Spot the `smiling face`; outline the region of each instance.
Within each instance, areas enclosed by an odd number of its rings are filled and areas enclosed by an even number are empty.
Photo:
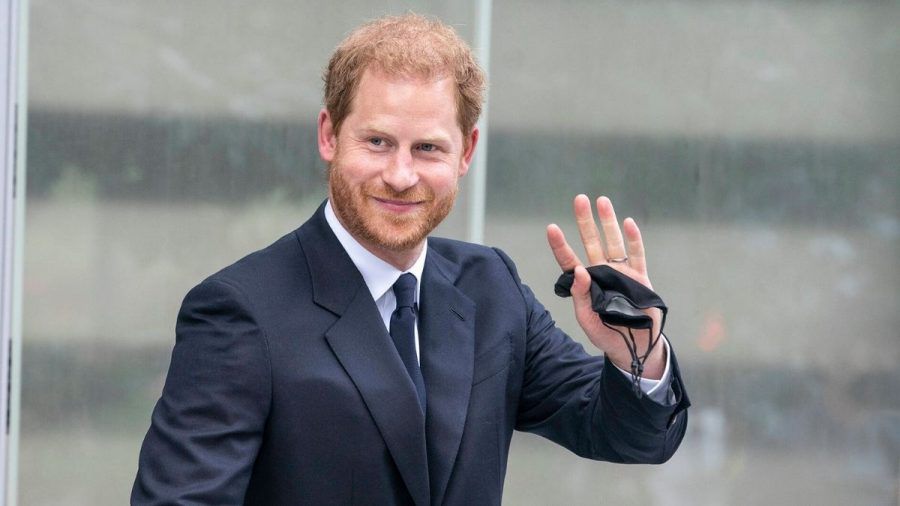
[[[479,134],[475,128],[465,140],[457,121],[455,85],[451,78],[425,79],[385,75],[367,69],[361,78],[350,112],[343,120],[339,132],[335,132],[327,109],[319,114],[319,148],[322,158],[329,163],[329,196],[337,217],[354,238],[375,255],[401,268],[406,268],[418,256],[425,238],[449,213],[455,200],[459,180],[467,171]]]

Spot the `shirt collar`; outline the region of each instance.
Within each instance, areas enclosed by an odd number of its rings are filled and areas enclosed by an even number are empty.
[[[376,256],[364,247],[345,229],[336,216],[329,200],[326,204],[324,212],[326,220],[340,243],[362,276],[374,300],[379,300],[393,285],[400,275],[406,272],[414,274],[417,280],[416,301],[419,300],[420,287],[427,250],[427,240],[419,256],[410,268],[405,271],[401,271]]]

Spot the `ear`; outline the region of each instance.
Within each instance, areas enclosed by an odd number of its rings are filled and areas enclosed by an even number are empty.
[[[479,137],[479,130],[476,126],[469,135],[464,140],[465,149],[462,157],[460,161],[460,165],[458,175],[460,178],[468,172],[469,166],[473,157]]]
[[[324,161],[329,163],[333,160],[337,147],[337,138],[334,130],[332,121],[327,109],[323,108],[318,115],[318,130],[317,139],[320,156]]]

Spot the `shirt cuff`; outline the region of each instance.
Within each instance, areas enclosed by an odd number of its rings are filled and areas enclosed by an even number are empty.
[[[662,377],[658,380],[643,378],[640,379],[639,384],[642,392],[652,400],[662,405],[673,405],[675,402],[675,396],[674,392],[671,388],[671,377],[670,366],[671,362],[670,355],[670,348],[666,337],[663,334],[660,339],[665,350],[665,368]],[[613,364],[617,370],[623,374],[632,382],[634,378],[633,375]]]

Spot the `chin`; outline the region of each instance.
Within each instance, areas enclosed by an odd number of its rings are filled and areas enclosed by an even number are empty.
[[[423,230],[422,225],[416,224],[402,227],[392,226],[382,226],[375,230],[369,229],[366,234],[370,242],[386,250],[394,252],[400,252],[407,251],[417,246],[423,242],[431,230]]]

